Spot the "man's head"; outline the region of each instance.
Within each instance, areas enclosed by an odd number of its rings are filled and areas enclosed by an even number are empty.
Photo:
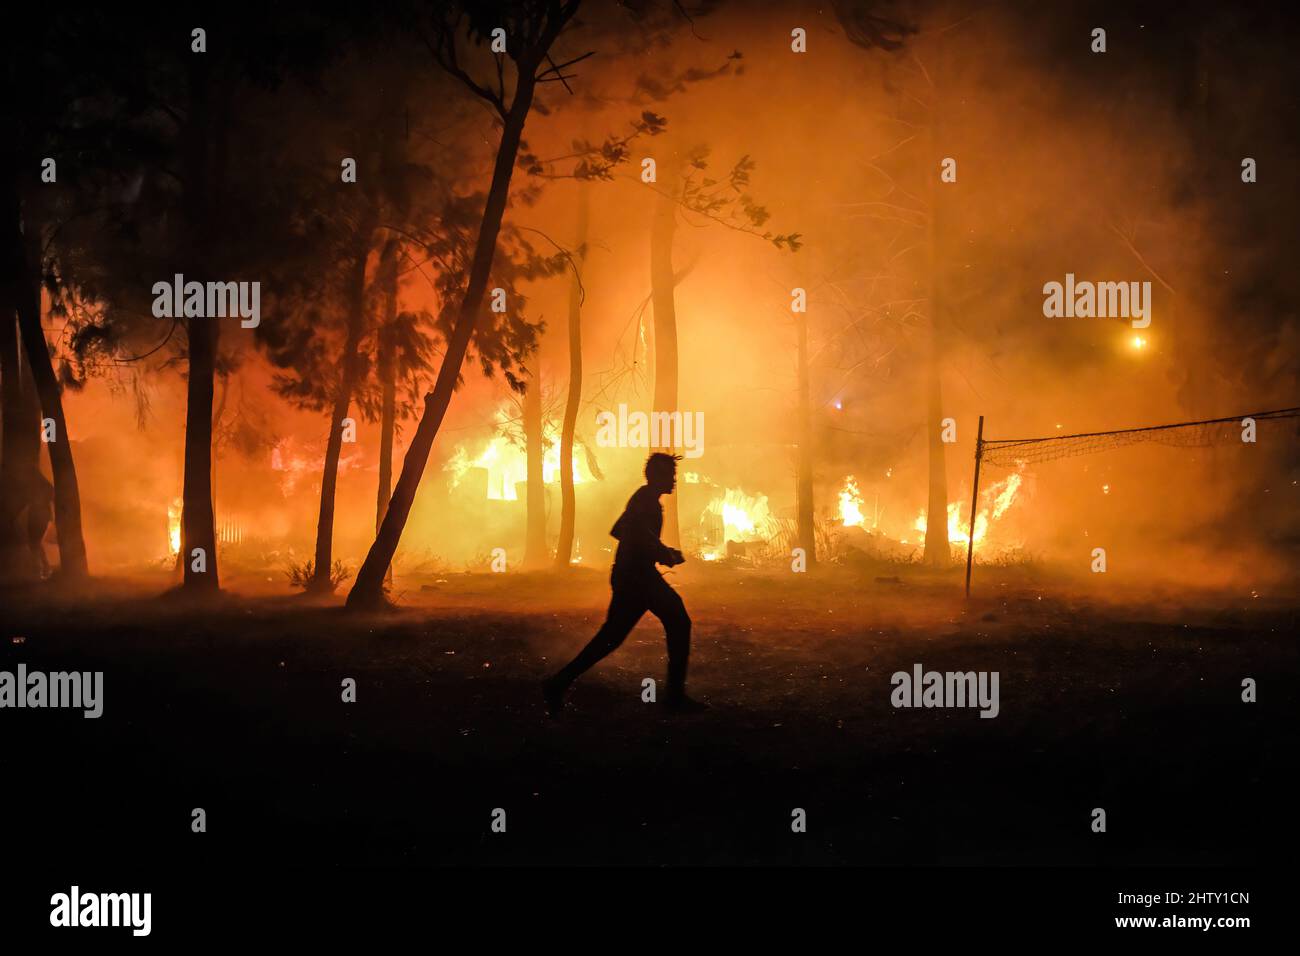
[[[681,457],[669,454],[656,452],[650,455],[645,466],[645,474],[647,485],[659,495],[670,494],[675,487],[677,462]]]

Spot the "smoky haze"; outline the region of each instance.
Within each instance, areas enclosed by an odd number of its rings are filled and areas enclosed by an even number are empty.
[[[1280,100],[1289,49],[1267,29],[1275,7],[1224,8],[1194,22],[1173,4],[1140,4],[1093,24],[1086,5],[900,5],[896,15],[917,28],[895,52],[854,45],[830,8],[724,4],[668,43],[610,45],[574,69],[573,96],[551,83],[524,133],[530,152],[562,157],[580,137],[599,141],[648,109],[666,118],[666,132],[637,139],[609,182],[516,175],[508,218],[542,254],[575,247],[580,194],[590,203],[588,250],[581,272],[584,391],[577,427],[577,554],[583,567],[608,567],[613,519],[639,481],[646,450],[598,445],[598,413],[652,410],[656,349],[649,240],[657,202],[692,158],[708,154],[701,176],[722,180],[743,156],[754,161],[748,191],[771,217],[756,229],[679,207],[673,252],[679,364],[677,409],[704,415],[703,455],[683,460],[677,496],[683,549],[703,557],[722,557],[727,540],[750,541],[796,520],[798,325],[793,289],[805,290],[815,516],[841,556],[870,530],[903,560],[919,559],[927,508],[929,327],[935,321],[942,414],[956,423],[943,459],[955,554],[964,553],[978,416],[989,439],[1032,438],[1231,416],[1297,404],[1296,273],[1284,257],[1295,239],[1296,191],[1279,187],[1295,149],[1294,103]],[[1297,533],[1295,419],[1261,426],[1258,443],[1195,448],[1142,445],[981,474],[981,509],[989,512],[976,557],[991,561],[1041,561],[1086,574],[1093,548],[1105,547],[1118,577],[1265,585],[1283,572]],[[271,390],[273,371],[251,332],[228,328],[223,340],[229,371],[217,381],[215,496],[218,530],[243,555],[224,569],[248,586],[284,587],[283,570],[313,552],[328,415],[292,406]],[[186,388],[180,369],[146,359],[95,377],[67,397],[91,559],[99,568],[130,574],[170,566],[181,491]],[[514,564],[523,558],[527,488],[520,397],[470,361],[437,440],[398,553],[397,574],[482,568],[496,547]],[[540,379],[549,459],[546,484],[548,541],[559,528],[559,432],[568,380],[568,280],[565,274],[521,281],[528,319],[545,323],[538,352],[524,363]],[[355,409],[356,441],[342,446],[333,554],[354,569],[374,539],[379,427]],[[1046,318],[1043,286],[1067,277],[1098,282],[1150,282],[1151,326],[1136,330],[1126,318]],[[462,191],[485,190],[496,133],[484,110],[452,97],[447,132],[478,165]],[[425,266],[404,272],[398,285],[401,310],[438,312],[444,305]],[[314,120],[299,108],[313,91],[287,86],[277,120],[287,141]],[[600,35],[594,21],[564,39],[565,56],[577,56]],[[411,69],[408,100],[430,111],[427,72]],[[401,421],[393,458],[399,468],[416,423]],[[754,233],[799,234],[797,252]],[[1242,158],[1257,160],[1259,183],[1242,183]],[[791,52],[792,27],[807,29],[807,53]],[[661,182],[642,182],[642,159],[654,158]],[[1108,51],[1092,53],[1090,31],[1106,28]],[[263,301],[262,324],[277,323],[272,289]],[[955,182],[938,178],[946,158],[955,159]]]

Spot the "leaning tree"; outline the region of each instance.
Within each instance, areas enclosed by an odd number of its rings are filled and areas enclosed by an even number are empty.
[[[440,370],[410,445],[383,522],[348,597],[349,607],[376,607],[384,601],[383,584],[409,514],[434,441],[448,407],[481,315],[523,131],[539,84],[562,78],[568,62],[551,60],[551,49],[578,10],[579,0],[538,0],[498,5],[490,11],[477,5],[439,5],[412,27],[419,31],[436,65],[459,79],[494,111],[501,123],[501,135],[465,286],[454,314],[454,323]],[[466,41],[480,49],[488,44],[493,80],[475,79],[462,49]]]

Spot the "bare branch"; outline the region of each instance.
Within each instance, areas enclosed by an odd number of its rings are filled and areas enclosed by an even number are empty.
[[[549,68],[537,74],[536,79],[539,83],[548,81],[546,78],[549,73],[556,73],[558,78],[563,79],[562,71],[567,68],[594,55],[596,51],[593,50],[574,58],[559,64],[556,64],[548,52],[546,57],[547,61],[551,64]],[[568,92],[572,93],[571,88]]]
[[[412,27],[439,66],[447,72],[457,77],[471,91],[490,104],[504,121],[508,113],[504,101],[504,87],[500,96],[477,83],[458,63],[456,52],[455,27],[444,23],[440,24],[436,44],[426,34],[418,23],[413,23]],[[498,57],[498,71],[502,70]]]
[[[1176,295],[1175,291],[1146,260],[1133,243],[1132,239],[1112,223],[1108,224],[1110,228],[1121,240],[1138,262],[1171,294]]]

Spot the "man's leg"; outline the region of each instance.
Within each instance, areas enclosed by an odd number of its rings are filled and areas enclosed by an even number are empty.
[[[670,703],[685,699],[685,687],[690,645],[691,621],[680,595],[665,581],[660,577],[657,584],[650,591],[648,608],[662,623],[665,629],[669,656],[667,698]]]
[[[559,698],[576,679],[620,646],[645,612],[646,606],[644,595],[634,589],[615,587],[604,624],[592,639],[571,662],[546,683],[546,693],[549,702],[553,697],[557,703]]]

